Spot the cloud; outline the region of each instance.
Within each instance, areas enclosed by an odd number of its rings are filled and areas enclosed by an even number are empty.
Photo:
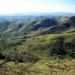
[[[68,6],[61,2],[65,0],[0,0],[0,14],[11,14],[20,13],[24,12],[22,13],[27,12],[64,12],[62,11],[67,12],[75,12],[74,9],[75,11],[75,7],[73,6],[69,6],[68,4]]]

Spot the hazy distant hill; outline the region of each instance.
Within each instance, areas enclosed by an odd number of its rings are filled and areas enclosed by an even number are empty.
[[[71,19],[70,15],[74,15],[74,13],[42,13],[44,14],[40,13],[36,13],[36,14],[33,15],[32,13],[32,16],[26,16],[20,15],[22,16],[1,16],[0,19],[0,32],[5,32],[17,34],[22,34],[20,35],[25,34],[30,34],[31,32],[31,35],[34,31],[34,33],[37,32],[36,36],[37,35],[39,34],[40,35],[49,34],[56,33],[60,33],[68,30],[73,27],[74,27],[74,24],[71,23],[70,20],[71,22],[70,17]],[[53,15],[51,16],[45,16],[49,14],[49,15]],[[52,16],[55,15],[57,16]],[[65,16],[68,15],[70,16]]]

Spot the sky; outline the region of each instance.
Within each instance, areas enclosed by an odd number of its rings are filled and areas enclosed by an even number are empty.
[[[0,14],[3,14],[8,15],[21,13],[34,12],[71,12],[75,13],[75,0],[0,0]]]

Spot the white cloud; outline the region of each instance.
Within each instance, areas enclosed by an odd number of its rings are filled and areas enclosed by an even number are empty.
[[[44,12],[53,11],[58,12],[56,11],[60,12],[65,11],[71,12],[69,11],[75,12],[74,10],[75,8],[73,7],[68,7],[67,5],[67,7],[60,4],[59,0],[58,1],[57,3],[57,0],[0,0],[0,14],[12,14],[26,12],[35,12],[33,11],[37,12],[35,11],[40,12]]]

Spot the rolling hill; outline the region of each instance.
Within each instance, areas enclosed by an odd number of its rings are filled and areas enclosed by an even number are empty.
[[[27,19],[27,17],[25,18],[21,16],[16,17],[18,16],[13,17],[15,16],[6,17],[8,16],[4,17],[0,17],[0,32],[3,40],[5,39],[7,39],[8,46],[10,46],[10,48],[14,46],[15,47],[16,45],[16,47],[20,45],[20,46],[25,48],[24,49],[23,51],[27,50],[28,51],[26,52],[36,50],[33,53],[37,55],[35,52],[38,51],[42,51],[42,55],[45,50],[46,53],[48,49],[49,51],[50,46],[49,48],[49,44],[52,43],[48,40],[51,40],[48,38],[52,38],[52,39],[57,37],[58,35],[58,39],[61,34],[61,39],[63,36],[65,42],[66,37],[65,39],[65,35],[67,37],[72,34],[74,34],[71,36],[71,37],[71,41],[69,42],[73,41],[74,39],[74,37],[72,39],[72,36],[75,36],[74,35],[75,31],[75,16],[61,16],[57,17],[41,16],[36,17],[36,16],[31,18],[31,15],[29,18],[29,15]],[[31,48],[31,50],[29,50],[27,49]],[[4,39],[3,38],[3,37],[6,37]],[[66,38],[69,39],[70,39],[70,38]],[[40,41],[41,38],[41,43]],[[28,41],[29,39],[29,43]]]
[[[53,15],[49,14],[50,15],[43,13],[42,16],[40,12],[37,16],[36,13],[33,17],[33,15],[29,16],[1,16],[0,19],[0,74],[3,75],[7,74],[10,75],[58,75],[56,74],[63,75],[71,75],[69,74],[73,75],[74,72],[75,74],[75,16],[72,15],[74,14],[69,13],[69,15],[64,13],[57,13],[56,17],[54,12]]]

